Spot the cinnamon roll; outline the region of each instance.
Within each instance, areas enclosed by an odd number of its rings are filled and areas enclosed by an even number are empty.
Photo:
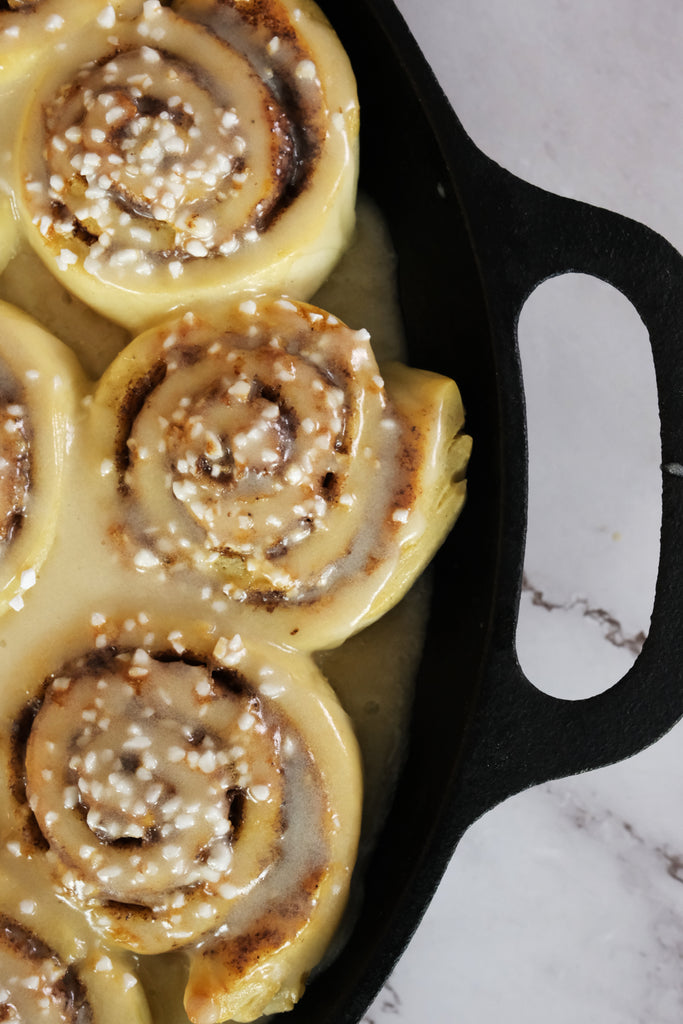
[[[362,785],[355,737],[333,693],[310,659],[212,626],[156,624],[144,615],[119,622],[97,614],[93,645],[57,667],[36,689],[36,697],[17,714],[8,759],[17,834],[50,864],[61,899],[80,910],[107,940],[142,955],[182,949],[190,966],[184,1004],[191,1021],[252,1020],[268,1010],[292,1005],[302,992],[305,979],[326,949],[346,902],[358,838]]]
[[[39,873],[24,859],[14,859],[6,851],[0,870],[0,1021],[38,1024],[146,1024],[152,1024],[142,985],[136,975],[132,957],[105,948],[88,927],[43,884]]]
[[[450,379],[391,364],[380,374],[366,330],[354,331],[323,310],[288,299],[251,298],[212,320],[189,314],[139,335],[104,374],[93,403],[93,435],[104,466],[109,466],[121,523],[114,535],[123,557],[140,570],[178,579],[194,571],[199,586],[210,586],[236,604],[274,638],[308,650],[333,645],[379,616],[400,598],[436,550],[456,518],[464,497],[464,473],[471,441],[460,433],[464,416],[457,387]]]
[[[9,605],[17,611],[23,606],[23,593],[32,587],[54,536],[57,510],[60,504],[65,462],[73,434],[73,426],[82,389],[82,375],[74,357],[60,342],[27,316],[8,304],[0,303],[0,612]]]
[[[65,54],[55,57],[24,114],[17,151],[16,190],[23,225],[34,248],[65,286],[112,320],[138,331],[175,307],[206,305],[247,290],[291,291],[305,298],[323,281],[349,239],[353,223],[357,165],[358,108],[353,73],[337,38],[314,4],[282,0],[178,4],[179,13],[155,0],[145,0],[136,15],[110,7],[87,32],[71,34]]]

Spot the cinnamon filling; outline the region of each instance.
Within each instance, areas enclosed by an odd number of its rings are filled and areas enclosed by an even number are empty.
[[[114,52],[108,59],[85,67],[43,112],[49,176],[48,191],[58,234],[71,233],[89,247],[98,242],[104,249],[99,258],[126,261],[120,252],[134,241],[166,262],[222,254],[247,241],[251,232],[262,233],[299,192],[306,149],[293,116],[280,106],[274,93],[262,82],[254,83],[260,92],[261,118],[259,134],[269,142],[269,172],[260,195],[228,234],[221,225],[222,214],[239,197],[252,171],[252,125],[244,123],[239,108],[224,107],[209,76],[164,50],[147,46]],[[125,226],[131,221],[138,226],[128,231]]]
[[[30,433],[27,410],[19,396],[2,387],[2,379],[0,375],[0,556],[3,546],[11,541],[21,527],[26,513],[31,479],[31,454]]]
[[[43,699],[30,705],[14,726],[14,794],[28,822],[24,835],[37,826],[39,848],[49,847],[62,863],[65,894],[77,887],[79,901],[86,900],[104,928],[113,931],[124,944],[144,952],[160,952],[202,935],[222,920],[235,897],[243,897],[276,870],[293,838],[287,838],[291,800],[296,808],[302,786],[309,810],[320,801],[319,779],[294,725],[269,704],[239,670],[224,663],[239,660],[244,649],[237,635],[220,647],[223,664],[204,657],[113,646],[86,654],[46,681]],[[297,844],[305,863],[317,862],[322,844],[315,831]]]
[[[15,1022],[30,1021],[34,1024],[92,1024],[94,1019],[85,988],[73,968],[64,964],[53,950],[25,927],[5,915],[0,915],[0,1021]]]

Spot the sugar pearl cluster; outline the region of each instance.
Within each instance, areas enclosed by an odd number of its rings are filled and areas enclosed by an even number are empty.
[[[280,203],[286,203],[292,181],[301,175],[302,148],[295,137],[296,129],[261,68],[257,75],[245,55],[153,2],[144,4],[138,23],[112,26],[108,53],[76,70],[45,108],[45,173],[27,170],[24,185],[37,229],[57,250],[57,266],[63,271],[81,261],[84,269],[97,277],[106,270],[148,277],[161,263],[172,279],[182,276],[187,262],[217,256],[228,257],[257,239]],[[217,50],[218,54],[198,69],[192,62]]]
[[[63,216],[40,221],[41,230],[57,232],[67,239],[79,232],[90,244],[85,268],[106,260],[116,266],[135,264],[137,273],[151,272],[150,262],[140,259],[141,253],[155,251],[169,261],[205,256],[213,250],[228,254],[236,250],[242,238],[217,236],[217,224],[208,200],[220,203],[237,196],[247,176],[242,167],[247,144],[240,132],[237,112],[181,98],[196,92],[189,70],[179,63],[164,61],[156,49],[144,46],[107,62],[103,67],[80,73],[80,79],[98,78],[97,82],[84,81],[79,97],[82,117],[77,119],[70,96],[61,96],[48,113],[53,131],[49,143],[50,174],[46,198]],[[76,257],[66,250],[61,258],[66,265]],[[194,212],[199,202],[203,211]]]
[[[110,649],[52,680],[33,724],[26,751],[27,802],[41,830],[63,863],[62,880],[66,890],[93,904],[101,926],[116,932],[125,919],[126,944],[157,952],[187,941],[215,926],[229,903],[268,870],[266,862],[243,857],[240,843],[250,844],[253,829],[263,852],[279,837],[283,766],[296,749],[295,737],[263,707],[263,697],[234,671],[180,658],[172,652],[155,655],[140,647],[126,650]],[[228,648],[235,637],[223,638]]]
[[[151,566],[185,560],[202,566],[227,565],[234,578],[225,584],[227,595],[238,598],[244,587],[299,600],[311,584],[324,585],[331,557],[315,550],[322,543],[338,541],[358,514],[359,473],[371,467],[385,443],[386,398],[367,332],[350,330],[335,317],[311,306],[284,299],[251,301],[246,299],[226,320],[224,328],[191,314],[137,339],[138,363],[145,373],[145,383],[117,381],[119,395],[144,393],[116,455],[121,489],[127,504],[143,515],[139,550],[151,552]]]

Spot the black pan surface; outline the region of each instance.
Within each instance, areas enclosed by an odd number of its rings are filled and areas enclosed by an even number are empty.
[[[385,214],[399,258],[399,290],[411,362],[455,377],[461,389],[474,442],[465,511],[435,562],[435,583],[426,645],[420,669],[408,752],[391,811],[367,870],[361,911],[349,940],[337,960],[311,984],[289,1018],[292,1024],[352,1024],[360,1019],[413,933],[462,834],[483,812],[530,785],[608,764],[637,752],[669,730],[683,714],[683,642],[675,610],[683,605],[683,448],[683,259],[666,241],[645,227],[617,215],[547,193],[512,176],[478,151],[462,128],[391,0],[319,0],[348,52],[357,75],[361,104],[361,185]],[[544,279],[568,271],[586,272],[612,283],[634,304],[650,333],[658,384],[662,433],[662,553],[650,634],[633,669],[609,691],[584,701],[564,701],[542,694],[524,677],[517,660],[514,643],[522,577],[526,515],[527,465],[523,388],[516,339],[517,318],[527,296]]]

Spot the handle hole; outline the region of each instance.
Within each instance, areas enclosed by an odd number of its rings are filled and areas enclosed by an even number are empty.
[[[520,315],[518,335],[527,404],[529,444],[529,516],[524,585],[517,631],[517,654],[527,677],[540,689],[554,696],[577,700],[600,693],[616,682],[633,663],[647,632],[653,603],[658,556],[661,513],[660,441],[655,377],[647,331],[632,305],[615,288],[587,275],[567,274],[544,282],[530,295]]]

